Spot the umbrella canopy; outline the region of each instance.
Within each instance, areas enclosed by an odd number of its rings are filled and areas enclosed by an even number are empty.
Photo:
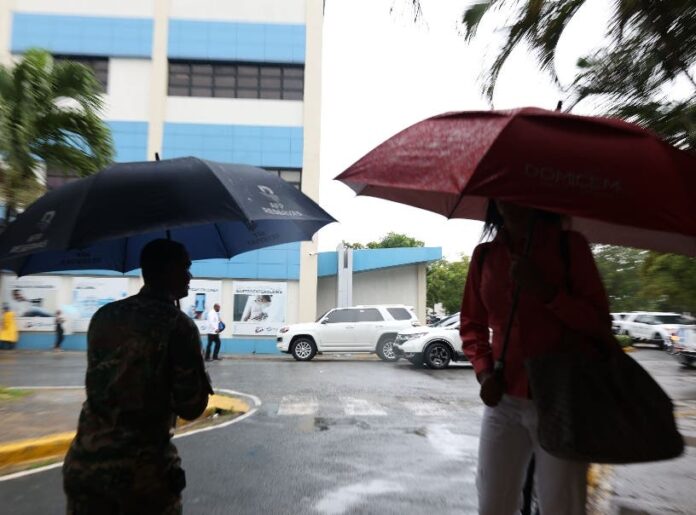
[[[579,116],[533,108],[524,108],[510,111],[456,112],[433,117],[415,124],[379,145],[337,177],[359,194],[391,200],[436,212],[448,217],[484,220],[488,198],[494,198],[569,216],[572,228],[583,233],[590,241],[696,255],[696,155],[674,148],[649,131],[616,119]]]
[[[115,164],[92,176],[81,179],[49,192],[27,208],[0,236],[0,267],[23,275],[48,271],[100,269],[124,272],[138,268],[140,251],[152,239],[169,237],[186,245],[192,259],[228,258],[247,251],[278,244],[311,239],[316,230],[335,220],[311,199],[275,175],[251,166],[225,164],[188,157],[161,161]]]

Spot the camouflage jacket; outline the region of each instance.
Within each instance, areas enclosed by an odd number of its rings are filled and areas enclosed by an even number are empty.
[[[139,294],[104,306],[93,316],[88,332],[88,363],[86,375],[86,399],[80,415],[77,434],[67,455],[63,470],[66,491],[94,490],[112,493],[134,488],[139,483],[161,479],[180,467],[176,449],[170,442],[172,428],[177,415],[193,419],[202,412],[212,391],[201,354],[199,333],[194,323],[168,299],[145,287]]]

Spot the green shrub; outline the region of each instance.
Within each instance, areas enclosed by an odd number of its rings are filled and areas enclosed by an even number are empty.
[[[630,336],[626,335],[615,335],[616,339],[622,347],[627,347],[632,345],[632,340]]]

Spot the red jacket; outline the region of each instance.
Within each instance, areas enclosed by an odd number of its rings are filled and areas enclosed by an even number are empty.
[[[529,397],[527,376],[524,367],[524,360],[552,350],[559,345],[565,327],[600,338],[606,335],[610,322],[608,300],[587,241],[577,232],[567,232],[567,244],[571,294],[568,290],[565,265],[561,250],[561,230],[553,225],[537,223],[530,258],[543,275],[544,280],[558,288],[558,293],[548,304],[533,295],[522,292],[513,324],[505,364],[505,393],[518,397]],[[476,373],[491,371],[502,350],[504,329],[510,310],[514,286],[510,277],[511,255],[507,239],[500,234],[493,241],[477,245],[472,257],[462,300],[460,333],[464,352],[473,365]],[[492,330],[492,345],[489,341],[489,326]]]

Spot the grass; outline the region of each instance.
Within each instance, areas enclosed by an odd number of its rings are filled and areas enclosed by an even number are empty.
[[[12,389],[3,387],[0,387],[0,402],[11,401],[20,399],[30,394],[31,392],[27,390]]]

